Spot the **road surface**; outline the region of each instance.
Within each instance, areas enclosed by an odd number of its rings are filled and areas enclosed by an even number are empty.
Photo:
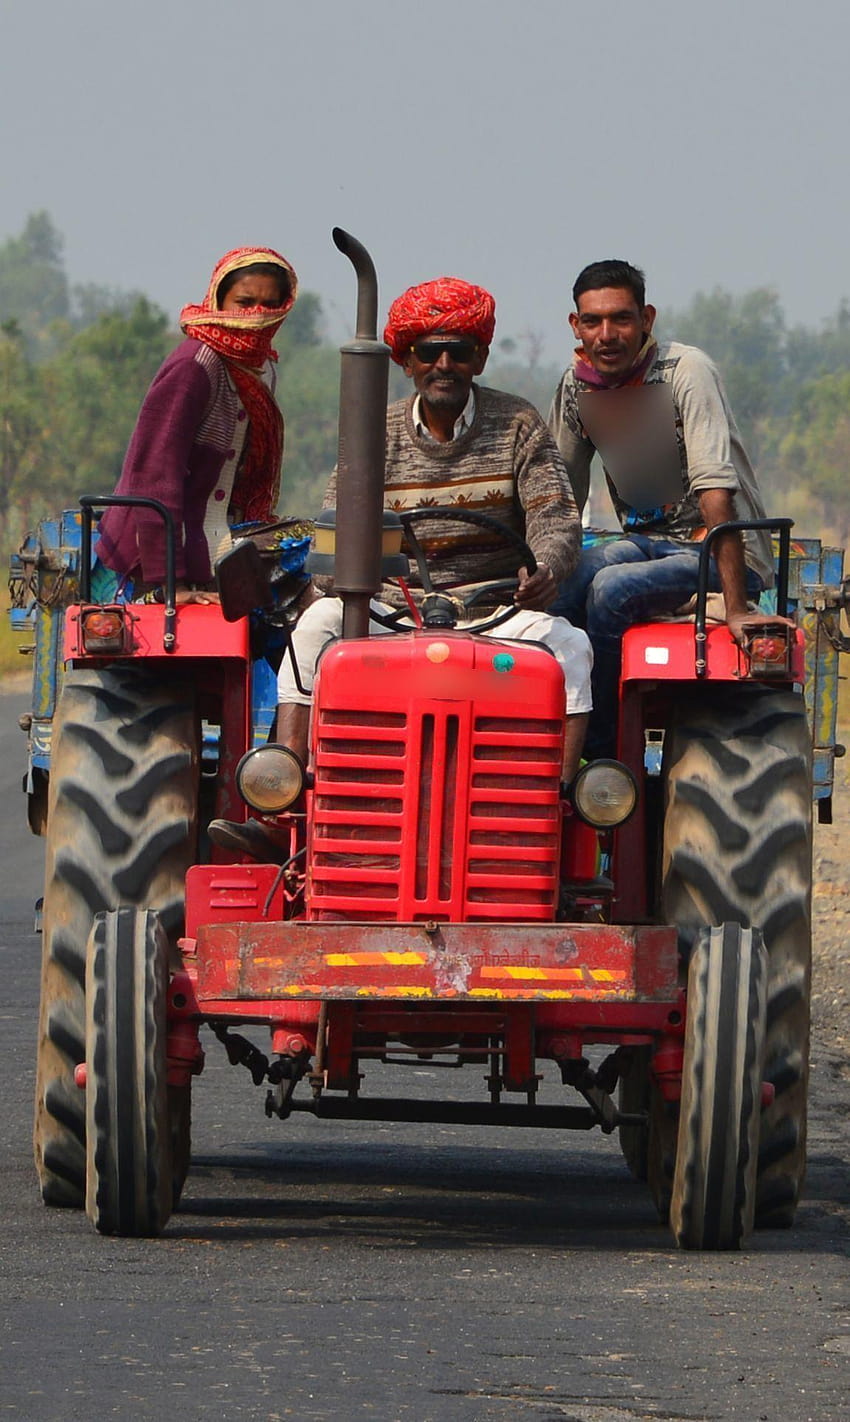
[[[629,1178],[614,1138],[442,1127],[266,1121],[262,1094],[208,1036],[208,1068],[196,1086],[193,1164],[181,1209],[158,1242],[97,1238],[81,1213],[46,1210],[39,1201],[29,1147],[40,942],[32,930],[32,906],[40,890],[41,844],[27,834],[20,786],[24,741],[16,723],[26,697],[0,696],[0,787],[3,807],[0,951],[3,1103],[0,1160],[0,1418],[90,1422],[94,1419],[296,1419],[305,1422],[643,1422],[650,1418],[676,1422],[846,1422],[850,1414],[850,1133],[847,1078],[832,1044],[815,1036],[810,1167],[806,1196],[794,1231],[758,1234],[746,1254],[700,1256],[677,1253],[643,1189]],[[417,1067],[407,1088],[427,1093],[433,1078]],[[473,1089],[473,1071],[452,1077],[451,1090]]]

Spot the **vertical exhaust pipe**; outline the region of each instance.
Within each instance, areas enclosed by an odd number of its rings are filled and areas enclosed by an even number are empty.
[[[370,598],[380,589],[385,467],[389,348],[377,339],[378,288],[374,263],[362,243],[337,226],[332,234],[336,247],[350,260],[356,272],[358,290],[355,340],[341,347],[338,464],[334,585],[343,602],[343,638],[368,636]]]

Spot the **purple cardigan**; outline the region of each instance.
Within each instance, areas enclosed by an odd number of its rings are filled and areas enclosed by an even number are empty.
[[[176,530],[176,573],[179,580],[204,583],[211,579],[210,559],[203,527],[207,503],[228,457],[233,458],[236,423],[247,419],[247,413],[228,378],[223,360],[202,342],[186,338],[162,364],[142,404],[115,493],[149,496],[160,500],[174,514]],[[130,575],[144,583],[161,583],[165,574],[165,540],[162,520],[151,510],[117,507],[106,510],[101,520],[96,551],[102,562],[118,573]]]

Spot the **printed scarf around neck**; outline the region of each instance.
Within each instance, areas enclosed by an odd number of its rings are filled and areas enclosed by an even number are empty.
[[[284,440],[284,422],[282,413],[273,396],[258,374],[228,360],[228,368],[238,394],[245,407],[249,421],[245,444],[232,490],[230,504],[238,513],[241,522],[266,522],[274,515],[279,494]]]
[[[635,361],[628,371],[612,379],[604,377],[590,362],[585,359],[583,346],[577,347],[574,352],[573,367],[575,378],[582,383],[599,390],[622,388],[641,384],[655,357],[657,346],[655,338],[650,334],[641,348]]]

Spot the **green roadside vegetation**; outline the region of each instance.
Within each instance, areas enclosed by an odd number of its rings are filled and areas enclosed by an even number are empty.
[[[19,649],[22,645],[32,642],[32,636],[13,633],[8,615],[9,596],[5,586],[0,593],[0,686],[7,686],[10,677],[20,678],[27,675],[31,672],[32,663],[30,657],[21,654]]]

